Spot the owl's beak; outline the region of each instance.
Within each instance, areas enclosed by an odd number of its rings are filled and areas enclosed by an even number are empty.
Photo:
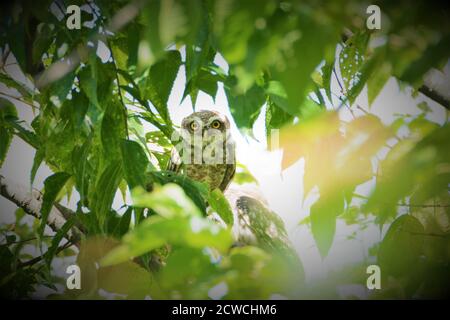
[[[203,140],[206,144],[207,143],[213,142],[220,134],[220,131],[216,129],[208,128],[210,127],[206,127],[202,129]]]

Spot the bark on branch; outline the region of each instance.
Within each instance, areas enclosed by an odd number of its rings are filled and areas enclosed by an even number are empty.
[[[438,71],[434,69],[428,72],[424,78],[424,82],[422,86],[418,90],[419,92],[438,103],[444,107],[448,110],[450,110],[450,90],[448,90],[450,85],[449,81],[449,77]]]
[[[9,200],[24,210],[24,212],[38,219],[41,219],[41,208],[43,196],[41,192],[35,189],[30,191],[28,188],[18,185],[6,178],[0,175],[0,195]],[[69,217],[75,213],[71,210],[59,204],[56,204],[51,210],[46,223],[54,232],[56,232],[61,229]],[[77,227],[73,227],[66,235],[67,240],[75,244],[79,243],[82,233]]]

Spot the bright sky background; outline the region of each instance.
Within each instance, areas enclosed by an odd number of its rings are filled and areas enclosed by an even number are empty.
[[[265,135],[264,118],[262,114],[256,122],[253,131],[255,139],[243,137],[232,121],[232,134],[237,144],[237,159],[246,166],[259,182],[259,188],[268,201],[271,209],[280,215],[285,223],[291,239],[304,265],[307,282],[326,276],[328,271],[339,269],[346,265],[365,259],[369,247],[382,239],[382,232],[374,225],[356,235],[355,240],[348,240],[347,236],[351,235],[356,227],[348,227],[339,219],[333,245],[327,257],[322,261],[310,230],[305,226],[299,226],[298,222],[309,214],[309,208],[314,199],[314,194],[303,203],[303,159],[281,172],[281,151],[270,152],[266,150],[267,145]],[[395,79],[391,78],[373,104],[370,111],[381,118],[384,123],[389,124],[395,119],[395,114],[407,113],[413,115],[420,114],[420,109],[415,107],[419,102],[426,101],[434,112],[429,117],[434,121],[441,123],[446,119],[445,110],[433,101],[421,95],[413,99],[408,88],[402,92]],[[14,138],[6,160],[1,170],[1,174],[23,186],[29,186],[29,176],[34,156],[34,150],[18,138]],[[183,118],[193,112],[189,97],[180,104],[184,89],[185,80],[184,67],[181,67],[168,103],[170,114],[174,123],[179,124]],[[198,96],[196,110],[207,109],[222,112],[231,119],[227,105],[227,101],[222,85],[220,85],[215,101],[201,91]],[[16,206],[0,197],[0,223],[13,223]],[[30,123],[34,116],[29,106],[11,99],[17,106],[20,118]],[[43,181],[51,174],[48,168],[42,164],[37,174],[34,185],[38,189],[43,188]],[[355,103],[367,109],[367,93],[365,89]],[[6,68],[21,81],[27,81],[20,75],[16,65],[11,65]],[[215,62],[227,71],[228,67],[225,61],[219,55]],[[372,183],[367,183],[358,190],[359,193],[369,192]],[[341,115],[342,119],[350,119],[351,115],[346,108],[342,108]],[[114,207],[118,208],[123,203],[121,196],[116,195]],[[446,82],[449,84],[450,62],[445,68]],[[340,92],[335,79],[331,86],[334,93]],[[73,207],[78,199],[78,195],[73,195],[69,205]],[[13,93],[0,85],[0,92]],[[355,109],[353,113],[357,116],[364,113]],[[100,52],[101,57],[106,53]]]

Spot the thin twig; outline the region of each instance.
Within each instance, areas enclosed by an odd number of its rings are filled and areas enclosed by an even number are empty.
[[[48,251],[47,252],[40,256],[34,258],[25,262],[22,262],[18,264],[18,268],[23,268],[29,266],[31,266],[39,262],[44,259]],[[73,244],[69,241],[63,245],[57,248],[56,253],[55,251],[55,256],[72,245]]]
[[[35,237],[27,239],[11,242],[9,243],[7,243],[7,245],[11,245],[23,243],[35,240],[37,240],[37,238]],[[44,235],[43,237],[46,238],[52,238],[53,236]]]
[[[369,112],[363,108],[358,104],[356,104],[356,108],[358,109],[367,115],[369,114]]]

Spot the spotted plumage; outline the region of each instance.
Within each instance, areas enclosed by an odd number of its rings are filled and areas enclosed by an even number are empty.
[[[276,256],[283,257],[287,270],[293,274],[292,281],[293,290],[298,289],[303,282],[303,267],[288,237],[283,221],[269,207],[261,195],[250,188],[242,185],[238,186],[234,185],[228,187],[234,175],[236,167],[234,153],[235,145],[229,134],[229,121],[224,115],[211,111],[198,111],[183,119],[180,132],[182,142],[173,149],[169,163],[169,170],[184,174],[194,180],[206,183],[211,190],[217,188],[221,189],[229,202],[233,213],[233,221],[232,232],[236,246],[255,245]],[[208,210],[208,217],[217,223],[225,226],[225,223],[217,213],[212,210]],[[223,153],[222,161],[215,161],[218,153]],[[212,136],[211,128],[216,133]],[[211,148],[212,144],[217,148]],[[201,139],[201,144],[197,143]]]
[[[190,178],[207,184],[211,190],[218,188],[223,191],[227,188],[234,175],[236,166],[235,159],[235,145],[229,133],[230,125],[229,120],[222,114],[212,111],[197,111],[183,119],[181,126],[180,140],[176,148],[173,149],[168,167],[169,170],[184,174]]]

